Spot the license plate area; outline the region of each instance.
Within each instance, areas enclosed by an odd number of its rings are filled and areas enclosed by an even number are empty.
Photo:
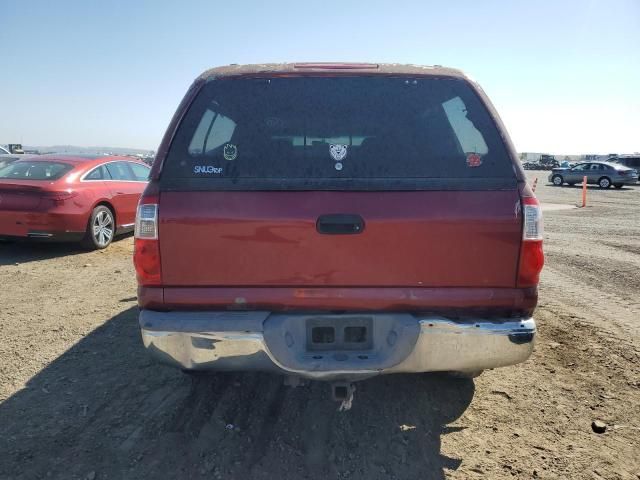
[[[371,317],[363,316],[358,316],[354,317],[341,318],[329,317],[316,317],[307,319],[306,326],[307,350],[312,351],[361,350],[371,350],[373,346],[373,325]]]

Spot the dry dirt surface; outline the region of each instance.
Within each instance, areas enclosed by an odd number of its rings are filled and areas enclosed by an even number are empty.
[[[486,372],[474,380],[457,380],[441,375],[404,375],[381,377],[358,383],[353,410],[341,413],[329,398],[329,386],[320,382],[297,388],[285,387],[279,377],[262,374],[225,374],[196,379],[152,362],[143,351],[138,331],[131,237],[119,240],[106,251],[86,253],[72,246],[0,244],[0,479],[160,479],[165,478],[266,479],[462,479],[471,478],[640,479],[640,326],[640,187],[604,191],[589,187],[589,206],[584,209],[556,209],[553,204],[571,206],[579,201],[580,188],[546,186],[546,172],[529,172],[539,178],[538,195],[545,206],[547,263],[542,278],[540,304],[537,314],[539,333],[535,353],[526,364]],[[591,430],[594,419],[606,422],[607,430],[599,434]]]

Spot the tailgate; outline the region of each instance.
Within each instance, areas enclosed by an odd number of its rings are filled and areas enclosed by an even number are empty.
[[[514,287],[521,239],[521,222],[518,193],[516,189],[496,191],[341,192],[302,191],[292,192],[219,192],[205,191],[160,193],[159,230],[163,281],[166,286],[309,286]],[[359,234],[321,233],[316,223],[321,216],[337,214],[359,216],[365,224]]]

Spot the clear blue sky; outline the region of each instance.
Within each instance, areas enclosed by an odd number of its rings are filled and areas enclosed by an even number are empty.
[[[248,1],[64,1],[0,0],[0,143],[19,141],[29,145],[71,144],[85,146],[101,145],[156,149],[167,123],[192,80],[206,68],[225,64],[276,61],[361,61],[439,64],[461,68],[478,81],[493,100],[519,150],[560,153],[600,153],[640,151],[640,0],[440,1]]]

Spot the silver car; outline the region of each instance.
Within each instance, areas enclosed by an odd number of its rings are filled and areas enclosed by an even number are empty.
[[[608,188],[612,186],[619,189],[624,185],[634,185],[638,180],[638,171],[619,164],[604,162],[581,162],[569,168],[554,168],[548,179],[552,183],[557,186],[561,186],[565,183],[572,185],[583,182],[583,177],[587,177],[587,184],[595,184],[604,189]]]

